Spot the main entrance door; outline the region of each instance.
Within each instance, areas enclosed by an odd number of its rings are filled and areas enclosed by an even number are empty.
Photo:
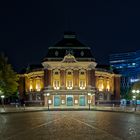
[[[85,96],[80,96],[79,106],[80,105],[81,106],[85,106]]]
[[[54,106],[60,106],[61,102],[60,97],[59,95],[55,95],[54,98]]]
[[[73,106],[73,97],[72,96],[68,96],[67,99],[67,106]]]

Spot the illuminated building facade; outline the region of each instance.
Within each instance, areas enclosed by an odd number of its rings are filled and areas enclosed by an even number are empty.
[[[64,38],[53,46],[48,48],[48,52],[46,56],[42,62],[42,66],[27,71],[27,72],[20,75],[20,85],[19,87],[21,96],[25,92],[26,96],[28,97],[28,101],[43,101],[44,105],[48,105],[48,102],[52,106],[56,107],[61,106],[85,106],[89,104],[94,105],[96,101],[100,100],[101,101],[105,101],[118,100],[120,96],[120,75],[114,74],[112,71],[101,68],[96,63],[91,50],[90,47],[87,47],[77,40],[75,33],[65,33]]]

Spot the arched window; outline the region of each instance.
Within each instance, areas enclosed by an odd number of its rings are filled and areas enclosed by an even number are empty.
[[[30,79],[29,88],[30,91],[33,91],[33,79]]]
[[[41,89],[41,80],[38,76],[36,79],[36,91],[40,91]]]
[[[111,80],[107,79],[106,84],[106,90],[109,91],[110,91],[110,81]]]
[[[104,89],[104,82],[102,77],[100,77],[98,81],[98,89],[99,91],[103,91]]]
[[[60,70],[56,69],[54,70],[53,71],[53,85],[54,89],[58,90],[59,88],[60,90]]]
[[[66,85],[67,89],[72,89],[73,87],[73,71],[71,70],[67,70],[66,73]]]
[[[86,71],[84,70],[80,70],[79,73],[79,88],[81,89],[85,89],[86,87]]]

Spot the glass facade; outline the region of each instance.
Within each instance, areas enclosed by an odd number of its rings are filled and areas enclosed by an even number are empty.
[[[128,88],[129,90],[130,88],[132,84],[132,83],[136,82],[140,80],[140,50],[139,50],[135,52],[122,53],[112,54],[110,56],[110,65],[117,70],[118,73],[122,75],[121,80],[121,87],[126,93]]]

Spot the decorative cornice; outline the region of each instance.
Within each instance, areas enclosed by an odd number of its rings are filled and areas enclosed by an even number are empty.
[[[65,63],[62,61],[57,62],[59,61],[52,61],[54,62],[50,61],[45,61],[47,62],[43,62],[42,64],[45,70],[46,69],[80,69],[78,70],[83,69],[95,69],[95,68],[97,64],[96,62],[91,62],[87,61],[81,62],[77,61],[76,63]]]
[[[44,71],[34,71],[36,72],[32,72],[24,74],[26,77],[33,77],[40,76],[44,76]]]

